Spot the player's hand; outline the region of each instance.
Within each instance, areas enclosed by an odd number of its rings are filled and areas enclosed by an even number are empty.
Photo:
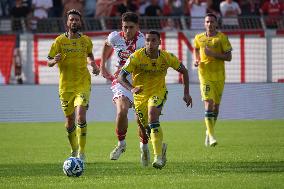
[[[142,88],[140,87],[133,87],[135,88],[131,89],[131,93],[134,94],[140,94],[138,93],[142,92]]]
[[[194,62],[194,66],[197,67],[199,66],[200,62],[200,60],[195,60]]]
[[[92,73],[97,76],[98,74],[99,76],[100,70],[97,66],[93,66],[93,68]]]
[[[207,46],[206,46],[204,51],[207,56],[215,57],[215,53]]]
[[[105,78],[109,80],[113,80],[113,76],[109,73],[103,64],[101,62],[100,70],[100,74]]]
[[[55,55],[54,59],[54,63],[58,63],[61,59],[61,53],[59,53]]]
[[[192,98],[189,94],[185,94],[183,98],[183,99],[185,102],[187,107],[189,107],[189,105],[192,109]]]

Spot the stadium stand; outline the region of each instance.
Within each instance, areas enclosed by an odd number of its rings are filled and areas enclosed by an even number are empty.
[[[174,20],[175,30],[191,30],[191,17],[187,16],[178,17],[176,16],[162,16],[160,17],[141,17],[140,26],[142,30],[156,29],[161,30],[166,26],[169,19]],[[120,29],[120,17],[114,17],[92,18],[86,17],[84,20],[84,24],[83,31],[109,31],[113,30]],[[0,27],[1,25],[0,33],[6,34],[11,33],[20,32],[28,30],[29,26],[29,20],[22,18],[13,18],[15,19],[0,18]],[[47,18],[45,19],[38,20],[37,27],[34,31],[30,32],[39,33],[59,33],[65,31],[63,18]],[[263,18],[259,16],[238,16],[239,28],[234,29],[247,30],[262,30],[266,28],[265,22],[264,21],[265,17]],[[222,25],[222,17],[219,22],[219,28],[222,30],[230,30],[232,29],[227,27]],[[283,28],[284,19],[279,17],[279,29]]]

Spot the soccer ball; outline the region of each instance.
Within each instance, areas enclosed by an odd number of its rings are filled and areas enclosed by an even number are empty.
[[[71,177],[77,177],[81,176],[84,170],[84,162],[79,158],[74,157],[70,157],[64,161],[63,167],[63,171],[66,176]]]

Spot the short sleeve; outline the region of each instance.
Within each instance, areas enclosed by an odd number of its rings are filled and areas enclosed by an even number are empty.
[[[91,54],[92,53],[93,45],[93,44],[90,38],[88,36],[87,38],[87,54]]]
[[[222,42],[222,47],[224,52],[228,52],[232,51],[232,47],[230,42],[227,36],[225,34],[222,39],[223,39]]]
[[[56,40],[52,45],[48,54],[48,58],[54,58],[56,54],[58,54],[60,51],[59,42]]]
[[[115,44],[116,44],[117,36],[118,35],[120,34],[116,31],[115,31],[113,32],[112,32],[108,35],[107,40],[106,40],[108,44],[110,44],[113,48]]]
[[[170,53],[169,54],[170,58],[169,56],[169,67],[171,67],[176,70],[179,70],[181,65],[180,61],[179,60],[174,54]]]
[[[135,61],[136,59],[134,55],[132,55],[134,54],[130,55],[125,64],[122,68],[122,70],[129,74],[133,72],[135,67]]]
[[[198,42],[198,38],[199,37],[195,36],[194,41],[194,48],[199,49],[200,47]]]

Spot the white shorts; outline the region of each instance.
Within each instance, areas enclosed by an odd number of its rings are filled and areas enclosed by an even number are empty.
[[[112,85],[111,89],[113,93],[113,97],[112,99],[115,104],[115,99],[120,97],[123,96],[127,97],[131,104],[132,106],[133,104],[133,97],[132,93],[115,80],[112,83]]]

